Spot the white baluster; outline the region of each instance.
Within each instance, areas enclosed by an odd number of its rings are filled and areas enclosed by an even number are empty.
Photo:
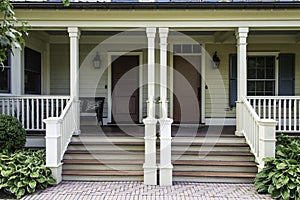
[[[36,99],[36,128],[39,129],[40,114],[39,111],[39,99]]]
[[[289,99],[288,102],[289,106],[288,110],[289,114],[289,119],[288,117],[289,121],[289,126],[288,130],[291,131],[292,129],[292,108],[291,104],[292,106],[291,101],[293,100]]]
[[[294,126],[294,131],[296,131],[297,123],[297,100],[296,99],[292,102],[294,102],[294,122],[293,120]]]
[[[29,99],[26,99],[26,129],[29,129],[29,123],[30,119],[29,114],[30,103]]]
[[[286,119],[287,115],[286,117],[287,111],[286,107],[287,109],[286,99],[284,99],[284,106],[283,104],[284,108],[283,106],[284,111],[283,115],[284,113],[283,119],[284,121],[284,125],[283,130],[286,131],[287,121]]]
[[[282,100],[279,100],[278,113],[279,117],[277,118],[279,119],[278,122],[278,130],[281,131],[282,129],[282,116],[281,118],[282,114]]]
[[[36,111],[34,104],[34,99],[31,99],[31,129],[34,129],[34,120],[35,118],[34,119],[34,114]]]
[[[22,102],[21,114],[22,120],[22,124],[24,128],[25,126],[25,119],[24,121],[25,117],[25,115],[24,117],[25,113],[24,109],[25,109],[24,99],[21,100]]]

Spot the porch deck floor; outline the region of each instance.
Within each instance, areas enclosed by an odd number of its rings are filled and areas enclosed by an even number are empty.
[[[192,125],[172,125],[172,137],[197,136],[221,136],[219,135],[226,136],[234,136],[235,126],[212,126],[198,125],[200,126]],[[111,125],[100,127],[102,126],[88,125],[81,125],[81,134],[85,135],[120,136],[129,136],[144,137],[144,125]],[[156,128],[159,130],[159,127]]]

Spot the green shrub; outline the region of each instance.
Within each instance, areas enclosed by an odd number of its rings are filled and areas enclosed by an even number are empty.
[[[281,135],[277,138],[276,151],[276,158],[264,158],[265,166],[262,171],[258,173],[255,179],[255,185],[259,193],[269,193],[273,198],[278,199],[289,199],[300,200],[300,138],[291,138],[287,136]]]
[[[50,185],[54,185],[56,181],[51,177],[51,170],[45,166],[45,151],[19,151],[12,154],[3,152],[5,153],[0,154],[0,189],[6,192],[14,195],[18,198],[20,198],[26,194],[35,192],[37,190],[44,189],[50,186]]]
[[[0,149],[2,150],[6,150],[10,152],[15,152],[13,151],[18,150],[22,149],[25,145],[26,139],[26,133],[22,125],[18,120],[17,118],[13,117],[14,116],[0,114]]]

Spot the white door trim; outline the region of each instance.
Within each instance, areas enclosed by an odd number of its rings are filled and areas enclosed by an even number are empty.
[[[111,57],[114,56],[120,56],[124,55],[129,56],[139,56],[139,101],[139,122],[142,123],[143,105],[143,71],[142,67],[143,61],[143,52],[108,52],[107,57],[108,55],[108,78],[107,82],[108,88],[107,86],[108,108],[107,114],[108,118],[108,123],[111,123],[112,121],[112,94],[111,96],[112,90],[112,74],[111,65],[112,61]]]

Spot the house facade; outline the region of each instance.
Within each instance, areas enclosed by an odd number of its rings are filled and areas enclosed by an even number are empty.
[[[157,171],[160,171],[160,182],[163,186],[172,184],[171,137],[171,125],[192,126],[196,125],[221,126],[236,126],[236,135],[245,137],[259,167],[263,166],[262,157],[275,156],[275,132],[299,132],[299,115],[300,73],[299,62],[300,20],[299,16],[300,4],[296,2],[153,2],[72,2],[69,7],[65,7],[59,2],[30,1],[12,1],[18,18],[27,21],[30,26],[29,35],[26,39],[26,46],[22,51],[14,49],[1,73],[1,113],[16,115],[28,131],[46,131],[47,165],[52,168],[55,177],[60,181],[62,166],[61,160],[73,135],[81,135],[81,125],[97,125],[96,114],[92,112],[83,112],[82,98],[105,97],[102,122],[104,126],[113,124],[124,125],[144,124],[145,141],[144,180],[145,184],[156,184]],[[160,139],[160,166],[156,161],[156,139]],[[156,137],[159,130],[160,138]]]

